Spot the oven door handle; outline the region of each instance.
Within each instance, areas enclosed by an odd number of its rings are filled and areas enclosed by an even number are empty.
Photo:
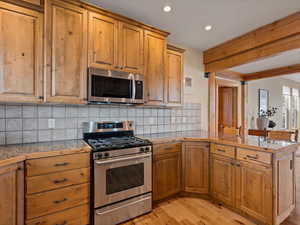
[[[137,156],[133,156],[121,158],[108,160],[103,161],[99,161],[97,160],[94,162],[98,165],[108,164],[118,162],[126,161],[130,160],[139,159],[151,157],[152,154],[150,153],[146,153],[148,154],[145,154]]]
[[[148,198],[144,198],[133,202],[127,203],[129,204],[122,205],[122,206],[111,209],[104,212],[95,212],[97,213],[95,214],[100,216],[107,213],[113,212],[115,211],[123,208],[126,207],[133,205],[146,200],[150,200],[152,198],[150,197],[146,197]]]

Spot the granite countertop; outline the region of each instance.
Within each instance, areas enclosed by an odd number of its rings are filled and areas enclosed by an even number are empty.
[[[59,141],[45,142],[26,144],[20,144],[12,145],[0,146],[0,165],[6,163],[10,163],[20,161],[27,159],[37,158],[57,155],[72,154],[72,153],[89,152],[91,151],[91,149],[88,144],[87,144],[82,140],[69,140],[65,141]]]
[[[184,141],[182,140],[191,141],[209,141],[215,143],[233,145],[239,147],[249,148],[261,151],[267,151],[276,153],[289,147],[295,147],[299,145],[299,143],[293,142],[267,139],[263,137],[253,136],[250,135],[246,138],[241,138],[234,136],[224,136],[216,138],[210,138],[207,131],[200,130],[198,131],[172,132],[168,133],[155,134],[140,136],[143,138],[149,139],[154,144],[159,144],[176,141]]]

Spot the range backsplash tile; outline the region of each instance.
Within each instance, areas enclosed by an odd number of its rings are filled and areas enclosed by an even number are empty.
[[[50,141],[80,139],[82,138],[82,122],[91,121],[91,120],[98,121],[133,120],[135,125],[135,134],[139,135],[168,132],[198,130],[201,128],[201,104],[187,103],[183,107],[177,108],[153,108],[136,106],[90,105],[85,106],[77,105],[18,105],[6,104],[0,105],[0,145]],[[49,119],[55,119],[55,128],[49,129]]]

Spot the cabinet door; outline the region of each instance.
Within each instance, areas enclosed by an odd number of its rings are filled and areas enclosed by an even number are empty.
[[[226,157],[220,156],[213,154],[211,158],[211,193],[214,198],[221,201],[230,206],[234,206],[234,200],[235,196],[234,195],[235,191],[234,176],[234,167],[232,163],[232,159]]]
[[[47,101],[51,102],[74,103],[83,103],[86,96],[86,76],[87,66],[86,62],[87,52],[87,11],[77,6],[65,2],[53,0],[49,0],[47,3],[46,13],[47,19],[46,27],[47,41],[47,84]]]
[[[209,187],[209,170],[208,172],[209,164],[209,145],[207,144],[190,143],[186,143],[184,148],[183,157],[183,166],[184,172],[183,176],[184,182],[184,190],[187,192],[191,192],[203,194],[207,194]]]
[[[159,200],[170,196],[177,193],[181,191],[181,152],[172,153],[154,156],[153,169],[153,200]]]
[[[88,63],[90,67],[94,67],[108,69],[119,69],[118,60],[118,42],[117,44],[118,38],[118,21],[106,16],[91,12],[89,12],[89,41],[88,45],[89,57],[89,63]]]
[[[182,53],[171,50],[168,50],[167,53],[167,101],[168,105],[178,105],[182,104],[183,94],[183,57]]]
[[[0,200],[1,198],[0,205],[0,225],[24,225],[24,181],[23,164],[14,164],[7,166],[0,167]]]
[[[276,169],[277,173],[276,178],[278,179],[276,183],[277,185],[277,193],[278,193],[276,201],[277,208],[276,215],[280,217],[280,216],[292,211],[294,209],[296,201],[295,194],[295,164],[294,166],[295,159],[293,154],[288,154],[290,155],[285,155],[281,157],[276,160]]]
[[[252,216],[260,221],[268,224],[272,224],[272,168],[263,166],[257,165],[250,163],[243,162],[240,167],[236,167],[236,199],[237,207],[249,215]]]
[[[42,57],[42,39],[43,21],[41,13],[33,11],[6,3],[0,1],[0,75],[1,79],[0,86],[0,101],[9,102],[33,102],[33,103],[42,101],[43,88],[42,87]]]
[[[143,60],[144,46],[144,30],[136,26],[124,23],[120,23],[120,33],[119,44],[120,42],[119,66],[126,71],[131,72],[144,74],[143,68],[143,66],[144,58]]]
[[[145,72],[147,100],[147,105],[161,105],[165,104],[165,76],[166,78],[165,69],[166,47],[166,38],[150,31],[145,31],[145,64],[146,68]]]

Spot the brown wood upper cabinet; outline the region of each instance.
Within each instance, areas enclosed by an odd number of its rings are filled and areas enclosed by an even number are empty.
[[[184,144],[183,159],[183,175],[184,191],[194,193],[204,194],[208,194],[209,184],[209,143],[198,143],[188,142]]]
[[[183,58],[184,58],[183,54],[185,50],[168,44],[167,47],[167,51],[166,72],[166,80],[167,100],[167,104],[171,106],[175,106],[180,105],[183,103]]]
[[[165,66],[166,58],[166,37],[150,31],[145,31],[145,67],[146,89],[146,100],[148,105],[166,105],[166,92],[165,88],[166,76]]]
[[[0,225],[24,225],[24,171],[24,167],[23,163],[16,163],[9,165],[0,167],[0,200],[1,198],[0,205]]]
[[[42,45],[43,29],[43,17],[41,13],[31,10],[3,2],[0,2],[0,54],[1,75],[0,96],[0,101],[5,102],[29,102],[36,103],[42,101],[43,89],[42,81],[43,76],[42,69],[42,59],[43,49]]]
[[[119,21],[107,16],[93,12],[89,12],[89,66],[98,68],[120,70],[137,73],[143,73],[143,45],[144,41],[143,37],[144,31],[137,26]]]
[[[46,7],[46,58],[47,66],[46,70],[47,78],[46,84],[47,88],[47,94],[46,101],[51,102],[80,104],[85,102],[86,95],[87,51],[87,10],[75,5],[69,3],[56,0],[48,0]]]

